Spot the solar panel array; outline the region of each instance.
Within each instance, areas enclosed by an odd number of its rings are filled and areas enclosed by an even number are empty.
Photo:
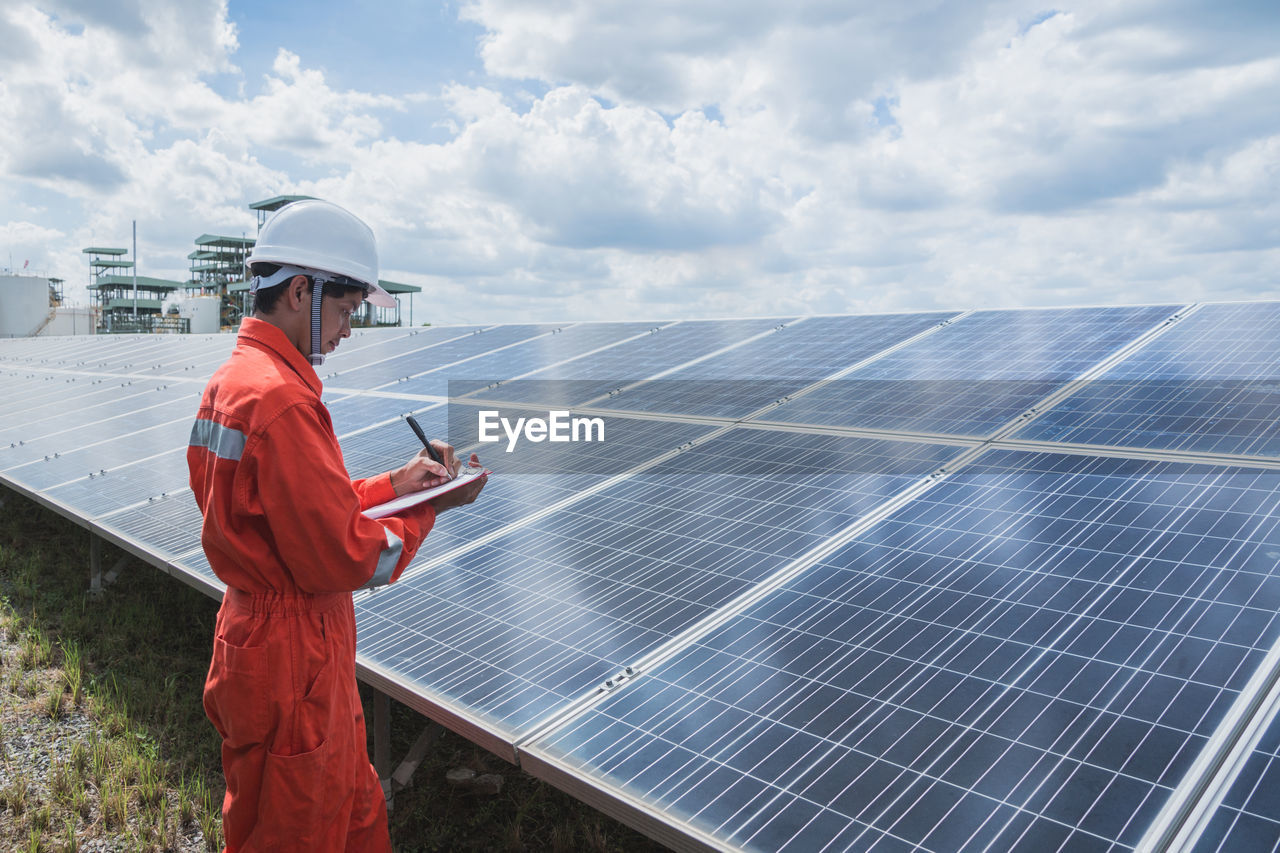
[[[1247,303],[665,322],[386,329],[358,332],[319,372],[352,476],[393,468],[416,449],[404,415],[459,444],[482,411],[598,418],[604,441],[475,445],[495,474],[477,504],[446,513],[398,584],[357,597],[361,677],[473,740],[677,848],[772,850],[972,850],[1273,849],[1280,841],[1280,570],[1280,303]],[[199,587],[221,594],[199,546],[199,516],[186,484],[185,443],[202,387],[235,342],[221,335],[0,340],[0,479]]]

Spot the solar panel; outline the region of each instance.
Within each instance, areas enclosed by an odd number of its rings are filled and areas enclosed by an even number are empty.
[[[0,446],[21,440],[24,446],[39,443],[61,433],[92,429],[102,422],[127,418],[132,412],[170,406],[176,401],[198,395],[201,386],[193,383],[174,383],[164,386],[160,382],[140,383],[123,388],[117,383],[98,383],[88,380],[60,389],[60,393],[49,398],[36,400],[18,390],[13,391],[18,400],[27,399],[27,406],[15,405],[12,411],[5,410],[5,424],[0,427]]]
[[[1265,458],[1188,461],[1184,451],[1270,454],[1270,376],[1280,304],[1198,307],[1163,326],[1172,306],[717,321],[382,329],[355,333],[324,366],[325,398],[353,477],[390,469],[419,448],[402,417],[413,411],[431,435],[474,446],[495,474],[478,503],[446,513],[398,584],[357,598],[361,672],[412,706],[673,845],[759,849],[1093,849],[1131,847],[1185,805],[1213,815],[1197,849],[1225,850],[1277,841],[1268,795],[1277,735],[1268,731],[1255,748],[1232,726],[1264,726],[1255,706],[1280,641],[1279,464]],[[186,484],[185,447],[200,388],[235,343],[230,335],[0,340],[0,480],[35,496],[214,596],[222,590],[199,546],[200,517]],[[563,446],[476,442],[476,416],[494,403],[646,411],[645,417],[601,416],[607,441]],[[1220,807],[1204,785],[1207,762],[1227,748],[1253,757],[1215,775],[1228,790]],[[1003,447],[1008,422],[1052,393],[1047,411]],[[1104,379],[1066,385],[1111,365]],[[885,429],[883,439],[848,432]]]
[[[624,418],[604,418],[603,423],[607,441],[576,446],[570,451],[558,450],[546,445],[526,445],[509,458],[500,450],[479,448],[480,461],[504,472],[485,486],[485,500],[458,512],[443,516],[418,559],[429,559],[442,552],[475,540],[647,463],[709,433],[712,428],[705,425],[648,421]]]
[[[525,751],[542,757],[544,773],[568,772],[605,780],[625,797],[675,816],[730,846],[767,850],[864,849],[1096,849],[1134,844],[1278,635],[1280,503],[1275,472],[990,451],[754,606]]]
[[[1280,303],[1205,304],[1105,374],[1018,432],[1017,438],[1091,444],[1269,456],[1280,456]]]
[[[440,420],[440,427],[432,430],[431,435],[444,436],[443,403],[426,402],[422,399],[405,396],[376,396],[366,393],[347,395],[325,392],[323,398],[328,408],[335,432],[341,436],[387,421],[413,414],[422,423],[425,418],[432,417]],[[410,448],[402,442],[402,451],[407,452]],[[428,414],[437,409],[438,414]],[[407,428],[402,428],[408,436]]]
[[[145,389],[150,390],[161,384],[152,380],[134,380],[128,377],[99,377],[86,374],[77,376],[37,369],[28,372],[7,375],[0,387],[6,396],[0,402],[0,413],[5,416],[4,427],[7,436],[11,428],[20,430],[22,435],[14,437],[32,437],[30,426],[27,422],[28,412],[33,416],[52,410],[62,412],[73,411],[82,399],[87,404]]]
[[[1069,380],[1081,374],[1170,316],[1175,309],[1170,305],[1131,308],[1051,309],[977,312],[963,318],[840,379],[794,399],[760,417],[771,422],[828,425],[923,433],[986,436],[1003,426]]]

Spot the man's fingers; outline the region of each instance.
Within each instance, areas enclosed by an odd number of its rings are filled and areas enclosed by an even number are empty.
[[[432,445],[440,455],[449,471],[451,477],[456,476],[458,471],[461,467],[457,458],[455,450],[451,444],[438,440],[432,440]]]
[[[472,503],[477,498],[487,481],[487,475],[482,475],[464,486],[439,496],[431,501],[437,512]]]
[[[423,484],[418,490],[431,487],[453,478],[449,469],[431,459],[425,448],[416,454],[407,467],[415,478]]]

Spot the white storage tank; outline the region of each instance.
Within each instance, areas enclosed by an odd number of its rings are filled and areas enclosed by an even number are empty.
[[[53,319],[40,335],[45,336],[66,336],[92,334],[96,334],[97,314],[93,308],[60,306],[56,309],[56,313]]]
[[[178,304],[180,316],[190,320],[190,333],[195,334],[216,333],[220,331],[220,320],[222,299],[218,296],[199,296],[186,298]]]
[[[42,277],[13,275],[1,275],[0,280],[0,338],[33,336],[43,330],[50,320],[52,312],[48,279]]]

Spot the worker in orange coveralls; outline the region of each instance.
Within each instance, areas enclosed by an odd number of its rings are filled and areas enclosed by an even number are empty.
[[[376,246],[369,226],[339,206],[307,199],[283,207],[263,228],[251,256],[255,313],[243,321],[233,353],[206,386],[188,450],[191,487],[204,517],[202,541],[211,569],[228,585],[217,619],[212,660],[204,692],[205,710],[220,734],[227,789],[222,811],[226,851],[291,850],[390,850],[385,798],[367,755],[364,723],[355,674],[355,624],[352,591],[396,581],[442,510],[473,501],[485,483],[483,478],[394,517],[371,520],[361,510],[445,482],[459,467],[451,446],[433,441],[446,464],[433,463],[424,450],[396,470],[362,480],[349,479],[314,368],[350,333],[350,318],[363,301],[393,308],[394,300],[378,285]]]

